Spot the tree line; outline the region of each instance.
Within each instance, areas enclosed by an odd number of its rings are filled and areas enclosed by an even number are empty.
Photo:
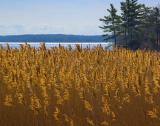
[[[125,0],[121,2],[121,13],[119,14],[118,15],[117,10],[112,3],[111,5],[110,3],[110,7],[111,8],[107,9],[108,13],[108,15],[103,17],[99,20],[103,22],[103,26],[99,27],[103,30],[104,34],[104,38],[106,41],[110,40],[114,40],[114,45],[119,47],[124,47],[132,49],[153,49],[160,50],[160,7],[148,7],[144,4],[140,4],[137,0]]]

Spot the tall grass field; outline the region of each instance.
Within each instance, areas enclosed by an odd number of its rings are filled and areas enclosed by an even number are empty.
[[[96,47],[91,49],[87,48],[82,49],[78,44],[76,49],[60,47],[46,48],[43,43],[40,48],[34,48],[27,45],[22,45],[20,48],[0,47],[0,126],[160,126],[160,53],[153,51],[144,51],[142,50],[132,51],[124,49],[120,49],[106,50],[101,47]]]

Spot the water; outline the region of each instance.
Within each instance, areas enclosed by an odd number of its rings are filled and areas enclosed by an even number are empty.
[[[101,46],[100,45],[104,48],[106,48],[111,49],[112,47],[112,43],[110,42],[105,43],[103,42],[87,42],[87,43],[85,42],[79,43],[63,42],[58,43],[60,42],[45,42],[46,47],[49,48],[54,47],[58,47],[59,45],[63,46],[67,48],[70,46],[70,47],[75,48],[76,45],[78,44],[83,48],[88,48],[86,47],[93,48],[97,46]],[[16,42],[8,42],[10,43],[4,42],[0,42],[0,45],[4,46],[2,47],[6,47],[6,46],[8,43],[10,47],[13,48],[19,48],[21,44],[22,45],[25,44],[25,42],[20,42],[22,43]],[[27,45],[28,43],[31,47],[35,47],[36,48],[40,47],[40,46],[42,42],[28,42]]]

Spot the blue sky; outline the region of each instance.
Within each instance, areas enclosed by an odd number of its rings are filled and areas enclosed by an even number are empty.
[[[110,3],[113,3],[118,9],[120,5],[119,2],[124,0],[0,0],[0,33],[1,35],[18,34],[60,34],[58,33],[67,34],[82,34],[89,35],[98,34],[102,34],[102,30],[97,27],[101,25],[101,23],[98,19],[102,17],[106,14],[106,8],[108,8]],[[138,0],[142,3],[145,3],[150,6],[152,6],[160,4],[160,0]]]

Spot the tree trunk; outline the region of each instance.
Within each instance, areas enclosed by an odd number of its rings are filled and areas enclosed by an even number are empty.
[[[115,48],[117,45],[117,40],[116,35],[116,31],[114,29],[114,36]]]
[[[127,48],[127,36],[126,27],[125,30],[125,45]]]
[[[159,34],[157,30],[156,35],[156,45],[158,49],[159,38]]]

